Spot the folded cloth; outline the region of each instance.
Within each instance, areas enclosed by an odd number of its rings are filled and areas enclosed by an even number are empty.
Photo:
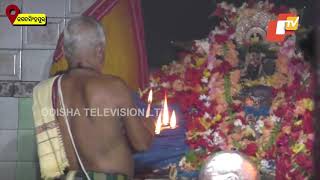
[[[65,150],[60,132],[59,126],[54,112],[55,112],[54,104],[57,96],[56,93],[57,82],[58,76],[49,79],[42,82],[35,87],[33,91],[33,112],[34,122],[36,133],[37,146],[40,166],[41,177],[44,179],[53,179],[59,177],[64,174],[64,170],[69,166],[69,162],[67,158]]]
[[[118,173],[107,173],[97,172],[89,171],[87,172],[91,180],[129,180],[129,177],[126,175]],[[79,171],[71,171],[67,174],[66,179],[67,180],[87,180],[85,174],[83,172]]]

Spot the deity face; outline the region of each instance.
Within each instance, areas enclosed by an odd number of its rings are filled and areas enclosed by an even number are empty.
[[[252,53],[248,53],[245,58],[245,65],[243,69],[241,71],[242,77],[245,78],[252,80],[255,80],[263,76],[269,76],[273,74],[274,74],[275,70],[275,60],[274,60],[270,58],[266,58],[264,54],[263,53],[251,52]]]
[[[242,68],[242,74],[244,78],[247,78],[253,80],[257,79],[261,76],[260,75],[262,60],[262,54],[254,52],[250,53],[248,53],[245,58],[245,66],[243,70]]]
[[[260,42],[264,40],[266,36],[266,33],[262,28],[258,27],[254,27],[252,28],[247,32],[246,37],[246,42],[251,43],[255,43]]]

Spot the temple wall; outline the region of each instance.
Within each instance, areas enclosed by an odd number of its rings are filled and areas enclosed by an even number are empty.
[[[59,35],[62,31],[66,23],[71,17],[79,14],[93,3],[94,0],[12,0],[1,0],[0,3],[0,102],[0,180],[34,180],[39,179],[39,167],[37,159],[35,139],[33,127],[32,106],[32,100],[31,96],[33,86],[39,81],[47,78],[52,60],[53,55]],[[4,13],[7,5],[13,3],[18,5],[22,12],[35,13],[45,13],[47,16],[47,26],[28,26],[24,27],[18,26],[12,26]]]

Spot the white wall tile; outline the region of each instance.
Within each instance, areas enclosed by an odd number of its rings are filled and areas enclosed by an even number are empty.
[[[3,180],[15,180],[16,178],[16,163],[14,162],[0,162],[0,179]]]
[[[66,21],[62,18],[47,18],[47,25],[45,26],[25,26],[23,32],[24,30],[24,34],[23,47],[27,49],[33,48],[40,49],[55,49],[60,34],[63,30],[64,26],[64,21]]]
[[[5,97],[0,97],[0,115],[1,113],[0,120],[0,130],[6,129],[6,130],[10,129],[13,130],[18,128],[18,100],[17,98]]]
[[[66,0],[24,0],[23,3],[23,12],[26,13],[44,13],[48,16],[46,17],[65,17],[65,10]]]
[[[16,180],[41,180],[40,175],[40,168],[39,164],[32,162],[19,162],[17,163],[16,176]]]
[[[80,15],[92,5],[95,1],[96,0],[67,0],[67,16],[69,17],[76,16]]]
[[[51,66],[53,55],[54,50],[23,50],[22,55],[22,80],[27,81],[39,81],[48,78],[50,66]]]
[[[66,18],[65,21],[65,26],[68,24],[71,19],[72,18]]]
[[[0,28],[1,26],[0,35],[0,48],[15,48],[13,49],[21,48],[22,44],[22,27],[20,26],[14,26],[12,25],[7,17],[0,17]]]
[[[0,80],[20,80],[21,74],[21,69],[20,71],[21,65],[21,51],[9,50],[0,50]]]
[[[0,130],[0,161],[11,162],[13,162],[17,160],[17,131],[15,130]]]
[[[0,3],[0,15],[6,15],[6,7],[11,4],[17,5],[21,11],[21,0],[1,0]]]

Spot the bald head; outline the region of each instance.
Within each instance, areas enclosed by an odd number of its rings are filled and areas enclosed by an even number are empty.
[[[201,170],[199,179],[202,180],[227,180],[225,179],[232,180],[258,180],[259,178],[258,172],[254,164],[246,157],[242,154],[235,152],[229,151],[231,152],[221,152],[217,153],[210,157],[209,157],[207,161]]]
[[[77,66],[77,64],[91,64],[98,63],[92,61],[100,61],[105,58],[100,56],[104,56],[105,40],[105,36],[104,31],[102,27],[98,22],[91,18],[82,16],[71,19],[67,25],[64,30],[64,50],[65,56],[71,66]]]

